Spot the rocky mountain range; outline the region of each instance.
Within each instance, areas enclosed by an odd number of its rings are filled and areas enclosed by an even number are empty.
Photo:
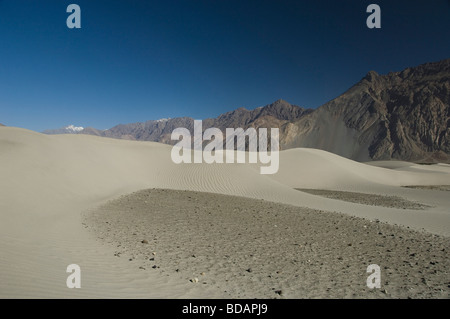
[[[258,128],[263,127],[278,127],[296,120],[309,113],[314,111],[311,109],[305,109],[282,100],[277,101],[264,107],[260,107],[253,110],[249,110],[242,108],[223,114],[216,118],[212,118],[203,120],[203,130],[212,127],[218,128],[224,132],[226,128],[242,128],[246,129],[250,127]],[[66,133],[75,134],[87,134],[114,138],[145,141],[155,141],[170,144],[174,144],[178,141],[171,141],[171,135],[173,130],[181,127],[187,128],[193,135],[194,119],[187,117],[182,117],[178,118],[154,120],[128,124],[121,124],[113,127],[107,130],[98,130],[94,128],[85,128],[80,131],[68,131],[64,128],[55,130],[47,130],[42,133],[49,134],[62,134]]]
[[[221,115],[216,118],[203,120],[203,130],[214,126],[225,132],[225,128],[269,128],[276,127],[280,128],[280,149],[307,147],[322,149],[358,161],[397,159],[401,160],[431,162],[450,162],[450,58],[439,62],[429,63],[384,75],[371,71],[356,84],[340,96],[316,109],[307,109],[279,100],[269,105],[251,110],[241,108]],[[116,138],[159,142],[173,144],[170,138],[173,130],[179,127],[185,127],[193,133],[193,119],[185,117],[118,125],[110,129],[101,131],[93,128],[87,128],[71,133],[88,134]],[[59,133],[54,131],[45,131],[50,134]]]

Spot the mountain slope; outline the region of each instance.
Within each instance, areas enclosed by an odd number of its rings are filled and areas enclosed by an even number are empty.
[[[412,161],[427,160],[425,161],[441,160],[448,161],[450,152],[450,59],[427,64],[382,76],[373,71],[369,72],[362,80],[342,95],[320,107],[315,112],[284,127],[282,145],[287,148],[296,147],[311,147],[320,148],[355,160],[366,160],[399,159]]]

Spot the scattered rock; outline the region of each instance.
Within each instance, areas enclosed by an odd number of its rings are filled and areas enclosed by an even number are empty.
[[[148,241],[144,239],[144,240],[141,241],[141,243],[146,244],[148,244]]]

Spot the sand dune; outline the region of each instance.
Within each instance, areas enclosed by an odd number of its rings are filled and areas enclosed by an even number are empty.
[[[406,185],[450,185],[450,165],[427,166],[410,164],[387,168],[358,163],[327,152],[311,149],[295,149],[280,152],[280,171],[275,175],[260,175],[257,164],[173,164],[170,157],[171,146],[156,143],[117,140],[84,135],[61,135],[49,136],[18,128],[0,127],[0,297],[222,297],[221,291],[195,286],[166,277],[131,271],[126,262],[113,257],[112,250],[98,242],[82,225],[81,213],[93,208],[121,195],[148,188],[162,188],[198,191],[240,196],[341,213],[383,221],[446,236],[450,235],[449,195],[443,191],[401,188]],[[383,195],[394,195],[432,207],[423,211],[370,206],[325,198],[298,191],[293,188],[323,189],[362,192]],[[82,267],[83,279],[82,289],[68,289],[65,285],[67,264],[77,263]]]

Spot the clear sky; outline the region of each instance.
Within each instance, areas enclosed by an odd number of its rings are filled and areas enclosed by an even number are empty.
[[[40,131],[72,124],[106,129],[118,124],[170,117],[188,116],[200,119],[211,117],[241,107],[250,109],[268,104],[281,98],[300,106],[315,108],[338,96],[362,78],[370,69],[382,74],[450,57],[450,1],[378,0],[298,0],[294,1],[236,0],[137,1],[61,0],[0,0],[0,123]],[[366,8],[371,2],[381,6],[381,29],[368,29]],[[73,2],[81,7],[81,29],[67,29],[67,6]]]

